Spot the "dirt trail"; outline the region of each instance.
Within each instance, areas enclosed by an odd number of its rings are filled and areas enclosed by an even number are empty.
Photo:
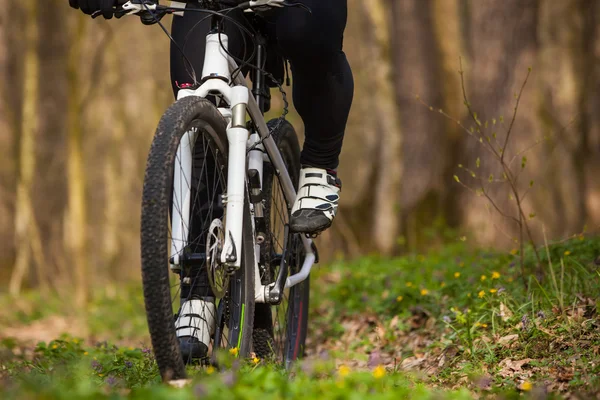
[[[6,327],[0,330],[0,339],[13,338],[24,344],[35,344],[41,341],[48,342],[58,338],[63,334],[67,334],[74,337],[88,337],[87,323],[82,323],[78,318],[55,315],[27,324],[18,326]]]

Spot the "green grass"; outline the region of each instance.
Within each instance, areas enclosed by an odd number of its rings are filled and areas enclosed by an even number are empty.
[[[595,260],[600,254],[600,239],[578,237],[549,247],[551,264],[544,248],[545,277],[527,276],[527,290],[520,278],[519,255],[469,249],[460,241],[431,252],[392,259],[368,257],[352,262],[341,261],[320,268],[313,274],[311,316],[307,359],[288,372],[259,360],[239,360],[229,354],[222,355],[226,368],[220,371],[196,367],[190,369],[191,381],[182,390],[162,384],[151,352],[143,347],[148,343],[139,284],[95,291],[89,309],[82,313],[72,311],[69,301],[29,294],[19,299],[0,298],[0,324],[25,330],[59,313],[85,324],[88,335],[79,339],[69,336],[35,346],[0,334],[0,394],[1,398],[198,398],[291,398],[324,399],[469,398],[490,395],[514,398],[530,394],[535,398],[545,391],[556,397],[566,393],[577,393],[584,398],[600,394],[600,319],[598,315],[600,276]],[[528,251],[525,255],[528,270],[534,270],[534,256]]]
[[[362,398],[387,399],[406,398],[425,399],[432,398],[465,399],[471,397],[467,390],[456,390],[443,393],[411,380],[402,374],[390,374],[383,370],[356,372],[348,372],[336,369],[332,361],[307,362],[296,367],[291,374],[275,366],[236,359],[229,354],[227,367],[220,371],[210,368],[189,368],[194,378],[181,389],[162,384],[159,380],[156,366],[149,350],[118,348],[114,346],[102,345],[91,348],[81,346],[81,340],[64,337],[51,343],[38,345],[31,360],[23,360],[16,356],[10,361],[3,361],[3,398],[51,398],[56,399],[87,398],[179,398],[183,399],[200,397],[210,399],[235,398],[239,399],[324,398],[328,399],[347,398]]]
[[[515,250],[508,254],[482,250],[468,250],[461,241],[426,255],[414,255],[395,259],[365,258],[352,263],[338,262],[323,274],[324,284],[313,285],[317,303],[314,312],[312,338],[324,348],[330,348],[338,358],[364,361],[366,353],[376,354],[391,363],[423,359],[415,370],[426,374],[428,383],[452,387],[459,383],[475,391],[500,392],[509,389],[540,387],[559,392],[599,393],[600,389],[600,320],[598,316],[600,277],[595,261],[600,253],[599,239],[581,236],[549,247],[551,266],[544,248],[545,277],[527,276],[527,290],[520,277],[519,256]],[[527,270],[534,270],[534,255],[528,251],[525,256]],[[532,358],[518,370],[510,370],[509,363]]]

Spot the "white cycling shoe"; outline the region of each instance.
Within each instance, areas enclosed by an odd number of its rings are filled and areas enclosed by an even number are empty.
[[[211,338],[214,334],[216,322],[216,310],[214,298],[207,298],[202,300],[198,299],[189,300],[183,302],[178,314],[175,322],[176,332],[180,345],[180,349],[184,362],[188,363],[195,359],[202,359],[207,357],[208,352],[208,348]]]
[[[300,170],[299,190],[292,211],[290,222],[290,228],[292,232],[299,233],[304,233],[313,236],[317,235],[326,229],[330,227],[338,209],[339,194],[342,186],[341,180],[334,174],[325,169],[309,167],[305,167]]]

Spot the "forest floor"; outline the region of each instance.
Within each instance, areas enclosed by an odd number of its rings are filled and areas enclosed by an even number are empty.
[[[96,291],[86,312],[75,312],[64,299],[28,293],[17,300],[0,296],[0,398],[165,398],[276,399],[301,397],[306,399],[491,398],[600,398],[600,258],[600,238],[580,236],[539,250],[544,270],[528,277],[525,283],[521,278],[518,252],[503,253],[469,249],[460,241],[430,252],[391,259],[368,257],[352,262],[341,261],[319,267],[312,277],[310,332],[305,359],[288,371],[259,359],[236,361],[229,355],[231,368],[218,372],[211,368],[190,368],[191,382],[181,389],[161,384],[149,345],[139,284],[108,286]],[[530,248],[524,256],[529,271],[537,264]]]

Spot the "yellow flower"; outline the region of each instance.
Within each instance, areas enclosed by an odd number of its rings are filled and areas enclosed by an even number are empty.
[[[484,323],[480,325],[484,328],[487,328],[488,325]]]
[[[351,370],[348,366],[344,365],[341,365],[338,369],[338,374],[342,377],[348,376],[351,371]]]
[[[510,277],[506,280],[510,283],[513,282],[514,279],[511,277]]]
[[[525,381],[520,385],[520,389],[524,391],[531,391],[533,387],[532,383],[528,381]]]
[[[101,373],[97,375],[100,377],[101,377],[104,375]]]
[[[567,256],[571,254],[571,252],[567,250],[567,251],[564,252],[564,255]]]
[[[489,292],[492,293],[492,294],[497,292],[497,289],[493,288],[494,289],[490,289]]]
[[[403,300],[403,296],[399,295],[401,296],[397,296],[396,300],[397,302],[401,302]]]
[[[478,295],[479,298],[483,298],[485,295],[485,290],[484,292],[483,290],[479,292]]]
[[[386,371],[384,367],[382,365],[378,365],[373,371],[373,376],[377,379],[379,379],[385,376],[386,375]]]
[[[128,346],[128,350],[132,351],[133,349],[134,351],[134,348],[130,346],[129,348]]]
[[[89,354],[89,353],[87,351],[82,354],[86,356]]]
[[[257,357],[254,357],[252,360],[252,361],[255,365],[259,363],[260,361],[261,360]]]
[[[447,285],[446,284],[445,282],[441,282],[440,287],[443,288]]]
[[[413,285],[413,283],[411,282],[406,282],[406,287],[412,287]]]
[[[454,274],[454,278],[459,278],[461,276],[460,272],[455,272]]]
[[[79,342],[79,340],[77,339],[73,339],[73,343],[76,344],[80,343]]]
[[[470,298],[471,297],[471,293],[469,293],[466,295]]]
[[[487,279],[486,275],[481,275],[481,276],[480,280],[483,281],[485,281]]]
[[[235,357],[237,357],[239,352],[239,349],[236,347],[234,348],[229,349],[229,353]]]
[[[501,275],[500,274],[499,272],[495,271],[493,271],[491,277],[491,279],[499,279]]]
[[[420,294],[421,292],[422,297],[423,296],[429,295],[427,294],[429,293],[427,289],[421,289]]]
[[[52,347],[52,349],[57,349],[58,347],[58,345],[57,344],[53,344]]]
[[[510,254],[515,255],[518,253],[518,249],[512,249],[510,252]]]
[[[206,369],[206,373],[209,375],[213,374],[215,372],[215,368],[211,365],[209,365]]]

